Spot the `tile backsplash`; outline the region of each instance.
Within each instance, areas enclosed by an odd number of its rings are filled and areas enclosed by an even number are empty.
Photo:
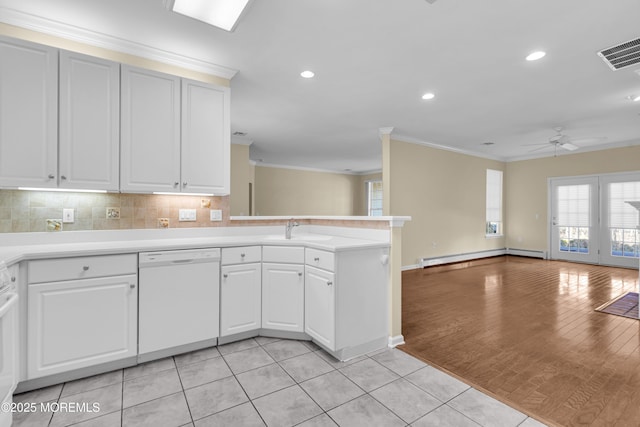
[[[63,209],[73,209],[74,223],[63,223],[61,231],[133,229],[158,228],[168,220],[168,228],[208,227],[227,226],[229,222],[229,196],[198,196],[98,193],[82,193],[15,190],[0,190],[0,233],[23,232],[40,232],[47,231],[47,219],[63,219]],[[178,222],[179,209],[196,209],[196,221]],[[222,210],[222,221],[210,221],[210,209]]]

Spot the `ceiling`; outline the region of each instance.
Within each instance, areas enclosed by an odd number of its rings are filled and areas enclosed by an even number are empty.
[[[596,53],[602,49],[640,37],[640,2],[636,0],[491,0],[439,0],[432,4],[424,0],[261,0],[252,1],[232,33],[168,11],[163,0],[0,0],[0,22],[15,23],[15,15],[37,20],[40,31],[48,32],[48,26],[64,28],[68,36],[81,41],[84,30],[134,45],[238,71],[231,80],[232,132],[246,132],[245,137],[234,137],[234,142],[251,142],[251,160],[266,164],[360,173],[381,169],[380,128],[393,127],[393,138],[506,161],[569,153],[548,143],[559,125],[581,151],[640,144],[640,103],[625,99],[630,94],[640,94],[640,64],[613,72]],[[548,52],[540,61],[528,62],[524,57],[536,49]],[[308,69],[316,72],[313,79],[303,79],[299,73]],[[434,92],[435,98],[427,101],[420,99],[424,92]]]

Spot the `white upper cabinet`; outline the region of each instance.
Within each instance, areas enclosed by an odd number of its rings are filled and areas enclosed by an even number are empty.
[[[58,49],[23,41],[0,36],[0,186],[7,187],[29,186],[34,187],[57,187],[57,155]]]
[[[60,92],[59,183],[60,188],[85,189],[119,191],[119,114],[120,110],[119,101],[120,88],[119,63],[67,51],[60,51]]]
[[[181,187],[180,166],[180,78],[178,77],[122,64],[121,74],[121,191],[126,192],[179,192]]]
[[[229,88],[183,79],[182,84],[182,138],[181,151],[182,191],[203,193],[228,194],[230,186],[230,147]]]
[[[122,76],[121,191],[126,192],[174,192],[228,194],[230,185],[230,149],[229,92],[228,88],[185,79],[148,70],[122,65]]]

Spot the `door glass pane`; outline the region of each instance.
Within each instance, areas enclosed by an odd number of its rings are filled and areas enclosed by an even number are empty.
[[[609,227],[611,239],[611,246],[610,250],[611,256],[618,257],[628,257],[635,258],[639,257],[639,234],[636,227],[639,225],[638,210],[625,202],[630,201],[640,201],[640,182],[636,181],[630,181],[628,182],[620,182],[610,183],[608,189],[608,201]]]
[[[591,203],[590,196],[590,187],[587,183],[586,185],[575,185],[559,186],[557,192],[557,218],[556,222],[558,226],[559,236],[559,251],[564,252],[589,253],[589,243],[590,207]]]

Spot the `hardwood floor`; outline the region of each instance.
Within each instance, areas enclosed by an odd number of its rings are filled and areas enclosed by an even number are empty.
[[[546,424],[561,426],[640,426],[640,321],[594,311],[596,307],[627,291],[638,291],[638,270],[505,256],[482,261],[467,268],[449,270],[441,268],[403,272],[403,333],[406,344],[400,347],[404,351],[448,372]]]

